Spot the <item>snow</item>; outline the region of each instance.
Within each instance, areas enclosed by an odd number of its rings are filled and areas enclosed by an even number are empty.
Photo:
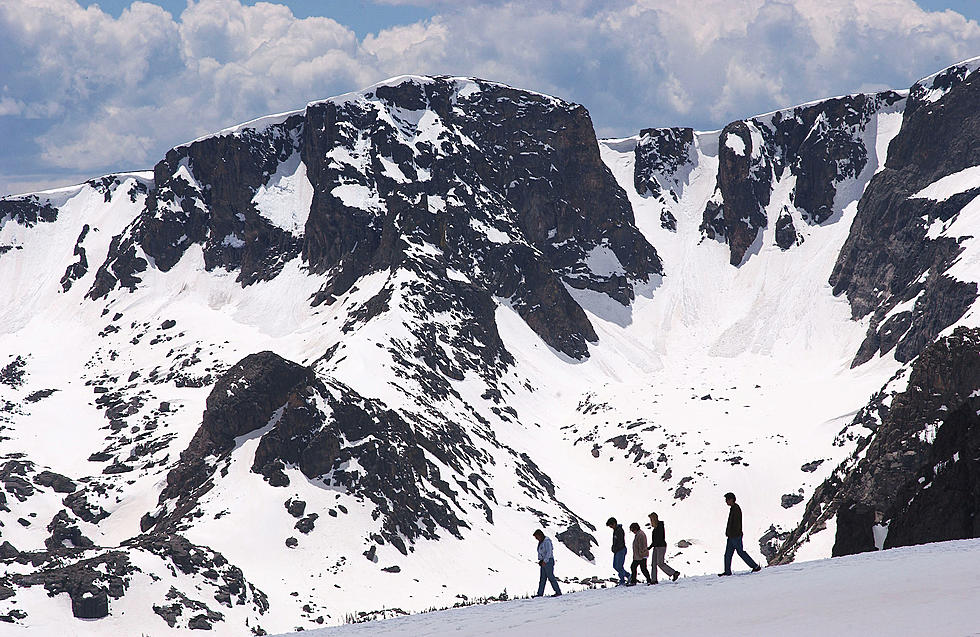
[[[92,381],[122,387],[129,372],[177,368],[176,354],[202,350],[190,373],[219,372],[248,353],[269,349],[338,380],[405,416],[425,436],[432,412],[468,426],[487,462],[472,466],[496,495],[492,525],[470,511],[462,537],[418,542],[407,557],[389,545],[377,547],[377,565],[361,557],[378,525],[371,504],[286,467],[291,486],[274,490],[250,469],[261,431],[238,440],[225,477],[218,480],[187,535],[224,553],[272,602],[262,627],[285,631],[300,622],[302,604],[313,604],[329,623],[339,623],[346,612],[397,607],[415,611],[469,596],[522,592],[536,580],[530,531],[546,520],[552,535],[572,511],[598,527],[595,564],[555,543],[559,576],[602,577],[610,574],[603,521],[611,514],[640,521],[654,507],[668,525],[669,562],[691,577],[719,569],[726,511],[720,495],[733,489],[745,511],[746,548],[759,560],[757,538],[771,525],[786,531],[798,521],[802,507],[781,508],[780,494],[812,491],[852,449],[832,441],[899,365],[886,356],[851,370],[850,362],[867,331],[867,322],[851,322],[847,299],[834,296],[827,281],[856,212],[856,203],[901,123],[901,104],[882,111],[863,133],[871,156],[863,175],[839,184],[834,216],[821,226],[807,226],[792,205],[793,177],[777,181],[767,213],[770,221],[746,263],[734,269],[724,244],[700,241],[703,206],[716,190],[720,133],[696,133],[688,164],[670,176],[678,200],[665,203],[635,194],[632,170],[636,138],[600,142],[602,157],[630,198],[638,226],[662,256],[666,275],[637,286],[630,307],[594,291],[568,288],[600,336],[586,361],[573,360],[545,345],[505,299],[497,299],[497,330],[515,361],[502,380],[506,403],[519,417],[503,420],[483,396],[488,385],[470,371],[451,387],[461,398],[430,405],[414,379],[396,376],[392,352],[411,350],[420,326],[457,331],[461,318],[445,311],[413,317],[413,285],[438,285],[404,269],[373,272],[332,303],[312,308],[309,300],[330,277],[311,274],[300,258],[286,263],[276,278],[241,287],[234,272],[206,269],[201,245],[192,245],[169,273],[150,266],[136,292],[121,291],[98,303],[83,299],[114,235],[122,234],[143,207],[143,198],[114,197],[110,206],[87,185],[66,190],[57,223],[26,229],[14,223],[0,224],[0,244],[24,246],[23,258],[0,258],[0,352],[29,354],[30,387],[8,394],[19,402],[31,389],[58,388],[5,432],[4,447],[74,477],[98,475],[102,467],[86,459],[106,446],[104,414],[93,405]],[[714,604],[731,614],[752,606],[746,592],[775,627],[784,627],[810,593],[835,604],[839,598],[794,582],[801,595],[790,597],[779,574],[824,566],[798,564],[745,580],[690,577],[655,590],[601,591],[496,607],[515,611],[514,622],[488,617],[480,629],[521,628],[521,613],[568,607],[569,622],[595,626],[595,617],[574,614],[578,599],[588,607],[610,604],[625,621],[640,621],[641,614],[616,604],[655,594],[694,631],[698,630],[696,606]],[[100,545],[111,546],[137,533],[141,514],[156,508],[167,464],[124,475],[98,503],[111,513],[106,522],[82,529]],[[303,233],[313,193],[299,154],[292,155],[252,199],[259,214],[296,237]],[[147,385],[148,401],[134,417],[148,417],[162,400],[171,403],[171,412],[155,416],[172,438],[156,457],[177,458],[197,429],[210,387],[183,387],[171,381]],[[431,111],[384,108],[367,90],[343,98],[373,109],[407,144],[438,140],[448,125]],[[154,584],[139,576],[120,608],[131,615],[84,626],[94,631],[148,616],[147,634],[170,633],[148,608],[161,600],[172,580]],[[558,503],[530,496],[516,483],[517,453],[526,452],[554,481]],[[65,294],[59,284],[83,222],[94,227],[85,241],[90,271]],[[331,191],[348,206],[380,212],[385,206],[369,183],[351,181]],[[327,159],[367,175],[373,150],[365,134],[350,147],[329,149]],[[786,206],[806,241],[785,253],[774,246],[774,219]],[[314,533],[299,535],[282,505],[287,498],[302,498],[319,517]],[[495,244],[523,241],[518,228],[473,215],[468,223]],[[591,248],[584,263],[597,276],[622,274],[622,265],[607,245]],[[388,291],[391,309],[350,331],[344,326],[365,302]],[[975,202],[947,227],[935,229],[946,236],[976,237],[980,212]],[[835,532],[833,519],[796,554],[802,560],[828,556]],[[3,529],[18,548],[41,548],[41,535],[14,524]],[[974,279],[980,265],[971,237],[953,272]],[[61,508],[61,497],[45,492],[30,503],[44,523]],[[641,461],[606,441],[625,435],[652,454]],[[441,258],[438,246],[409,240],[405,255]],[[150,338],[163,318],[176,320],[171,340],[154,346]],[[888,586],[870,579],[861,599],[875,603]],[[390,158],[378,157],[385,174],[400,181],[406,176]],[[662,229],[659,216],[666,204],[677,220],[677,232]],[[457,97],[479,99],[475,82],[459,80]],[[50,628],[40,596],[29,621]],[[95,337],[118,311],[120,333]],[[442,477],[462,474],[425,452]],[[55,422],[64,445],[51,445],[51,430],[30,425]],[[51,617],[69,622],[62,595]],[[447,267],[450,281],[469,281],[469,274]],[[817,472],[803,473],[802,463],[825,460]],[[430,210],[445,210],[446,200],[430,195]],[[222,242],[239,248],[243,239],[231,232]],[[14,519],[28,510],[10,498]],[[441,337],[436,341],[451,358],[457,354]],[[328,511],[342,505],[349,512],[334,519]],[[753,154],[763,146],[752,125]],[[681,483],[692,491],[685,499],[675,496]],[[401,573],[377,572],[387,565],[400,565]],[[298,537],[297,548],[284,548],[288,536]],[[464,509],[477,508],[461,495]]]
[[[349,207],[378,212],[382,210],[383,205],[377,193],[365,185],[353,183],[349,183],[334,187],[330,193],[341,200],[343,204]]]
[[[254,196],[253,201],[259,213],[274,225],[296,236],[302,236],[312,203],[314,190],[307,176],[307,170],[298,152],[279,165],[276,172],[265,185],[259,187]]]
[[[725,145],[733,151],[737,155],[744,156],[746,152],[746,148],[745,141],[738,135],[729,133],[725,137]]]
[[[591,249],[586,258],[585,263],[589,270],[595,275],[605,277],[624,274],[625,270],[613,251],[607,245],[598,245]]]
[[[926,92],[921,99],[927,103],[934,103],[943,97],[948,91],[948,89],[935,87],[934,83],[938,76],[948,72],[951,68],[962,69],[964,76],[973,73],[980,68],[980,57],[974,57],[925,77],[919,80],[916,84],[926,88]]]
[[[977,633],[975,600],[980,593],[980,583],[974,568],[980,557],[980,540],[961,540],[769,568],[757,574],[738,574],[727,579],[709,575],[646,587],[600,589],[568,593],[559,598],[524,599],[291,634],[313,637],[475,637],[487,635],[591,637],[599,632],[616,635],[646,635],[654,632],[695,637],[725,634],[761,637],[822,637],[829,635],[862,637],[869,634],[925,635],[932,637],[960,637]],[[526,592],[536,585],[537,566],[530,562],[526,569]],[[556,562],[556,574],[561,577],[562,562]],[[922,573],[942,574],[936,577],[921,577]]]
[[[942,202],[957,194],[974,189],[980,188],[980,166],[973,166],[941,178],[910,196],[909,198],[929,199],[938,202]]]

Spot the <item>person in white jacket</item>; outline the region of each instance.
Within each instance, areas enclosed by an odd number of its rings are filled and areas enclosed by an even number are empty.
[[[562,595],[558,582],[554,574],[554,564],[553,547],[551,539],[545,536],[539,528],[533,535],[538,540],[537,553],[538,561],[540,568],[540,575],[538,591],[535,597],[543,597],[546,581],[550,582],[554,592],[555,597]]]

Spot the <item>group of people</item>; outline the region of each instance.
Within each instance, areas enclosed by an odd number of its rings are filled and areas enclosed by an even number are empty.
[[[652,531],[649,546],[646,534],[637,522],[630,523],[629,530],[633,533],[631,573],[625,570],[627,551],[624,527],[613,517],[608,518],[606,525],[613,533],[612,548],[614,569],[618,577],[618,586],[633,586],[637,584],[638,569],[643,574],[648,585],[658,584],[658,572],[662,570],[673,582],[680,578],[680,573],[665,563],[667,547],[664,524],[655,511],[648,515]],[[724,570],[719,576],[730,576],[732,556],[737,553],[755,573],[762,569],[743,548],[742,513],[734,494],[730,492],[724,496],[729,509],[729,515],[726,530],[727,543],[724,558]],[[543,596],[546,583],[550,583],[554,591],[553,597],[562,595],[554,570],[555,563],[551,539],[539,529],[532,534],[538,541],[537,554],[540,571],[539,587],[535,597]],[[649,557],[651,569],[646,566]]]

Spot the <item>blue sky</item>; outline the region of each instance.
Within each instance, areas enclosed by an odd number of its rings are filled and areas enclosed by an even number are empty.
[[[600,136],[626,136],[650,126],[688,125],[703,129],[717,128],[734,119],[830,95],[910,86],[916,79],[961,60],[980,55],[980,0],[467,0],[277,0],[268,4],[247,0],[99,0],[0,0],[0,187],[0,195],[72,183],[109,172],[151,168],[171,146],[263,114],[301,108],[309,101],[361,88],[391,76],[407,73],[473,75],[555,95],[587,106]]]

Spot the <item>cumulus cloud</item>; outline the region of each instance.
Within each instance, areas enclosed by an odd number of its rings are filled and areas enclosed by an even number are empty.
[[[72,0],[22,0],[0,4],[0,124],[8,141],[0,159],[0,193],[25,180],[25,174],[96,174],[112,170],[148,168],[172,145],[259,115],[302,107],[306,102],[364,87],[387,77],[407,73],[475,75],[557,95],[587,105],[601,135],[626,135],[646,126],[683,125],[718,128],[730,120],[816,98],[886,86],[905,88],[917,77],[980,53],[980,25],[952,11],[927,12],[911,0],[554,0],[531,3],[502,0],[383,0],[389,4],[429,5],[436,15],[422,22],[395,26],[361,38],[345,25],[326,17],[297,18],[283,5],[267,2],[246,5],[240,0],[192,0],[177,18],[153,4],[135,2],[117,18]]]

